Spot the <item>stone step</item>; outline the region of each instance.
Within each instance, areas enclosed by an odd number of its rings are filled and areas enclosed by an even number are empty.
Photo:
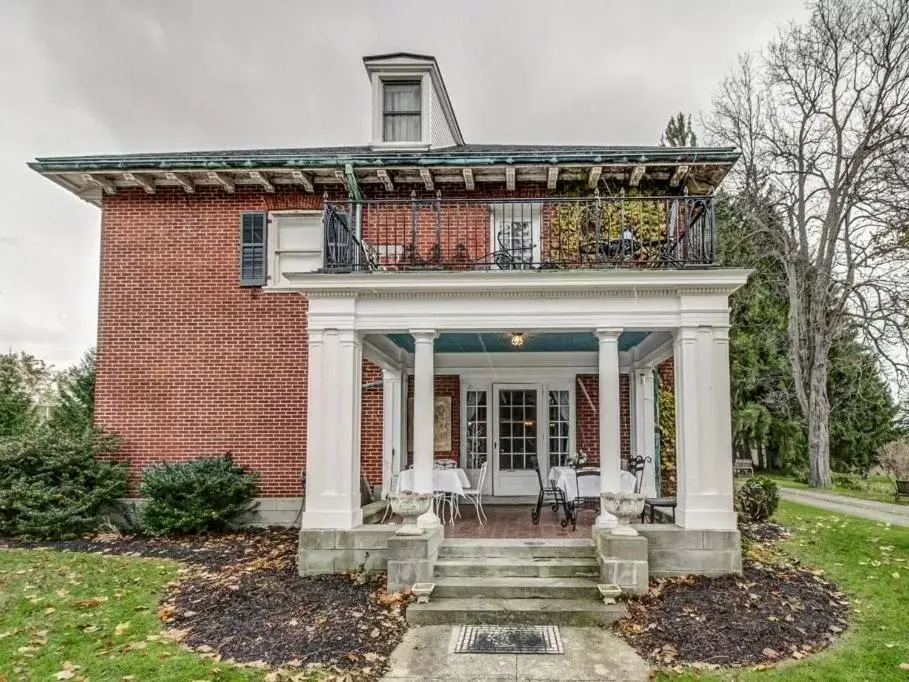
[[[439,552],[439,559],[463,557],[508,557],[525,559],[530,558],[595,558],[595,548],[592,540],[586,539],[577,540],[573,539],[531,540],[499,539],[446,539],[441,546]]]
[[[608,625],[625,616],[625,608],[623,604],[606,605],[595,599],[491,599],[473,598],[469,599],[433,599],[427,604],[411,603],[407,608],[406,616],[408,623],[416,625],[480,624],[517,624],[540,625],[585,626]]]
[[[457,557],[438,559],[435,564],[435,577],[495,576],[500,577],[587,577],[596,578],[600,575],[599,564],[595,558],[570,557],[562,558],[478,557]]]
[[[585,599],[596,600],[599,596],[595,581],[591,578],[489,577],[434,577],[435,588],[432,594],[432,599],[527,599],[564,600]]]

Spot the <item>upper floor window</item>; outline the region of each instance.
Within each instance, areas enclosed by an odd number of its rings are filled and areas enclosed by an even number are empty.
[[[391,81],[383,83],[383,142],[420,142],[422,138],[422,102],[421,81]]]

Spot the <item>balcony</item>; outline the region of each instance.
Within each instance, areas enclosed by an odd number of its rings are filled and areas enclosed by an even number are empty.
[[[597,196],[572,198],[460,199],[363,200],[325,206],[324,272],[436,270],[514,270],[707,267],[715,264],[716,246],[714,203],[711,196]]]

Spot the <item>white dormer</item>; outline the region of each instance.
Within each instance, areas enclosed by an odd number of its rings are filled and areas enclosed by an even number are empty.
[[[407,53],[395,53],[364,57],[363,61],[371,81],[372,95],[372,147],[378,149],[410,149],[417,150],[462,145],[464,141],[437,63],[434,57]]]

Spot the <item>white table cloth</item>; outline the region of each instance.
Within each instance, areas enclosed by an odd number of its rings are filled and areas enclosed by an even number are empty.
[[[433,468],[433,491],[463,495],[465,490],[470,488],[470,482],[465,471],[461,468],[449,469],[441,469]],[[414,469],[406,469],[399,474],[398,485],[398,491],[412,491],[414,487]]]
[[[551,486],[562,490],[568,503],[578,497],[578,487],[576,471],[573,467],[557,466],[550,468],[548,477]],[[634,476],[629,472],[622,470],[620,474],[620,489],[624,492],[633,492],[635,483]],[[595,480],[597,487],[596,491],[581,490],[582,496],[598,497],[600,492],[598,479],[581,477],[582,485],[592,485]]]

